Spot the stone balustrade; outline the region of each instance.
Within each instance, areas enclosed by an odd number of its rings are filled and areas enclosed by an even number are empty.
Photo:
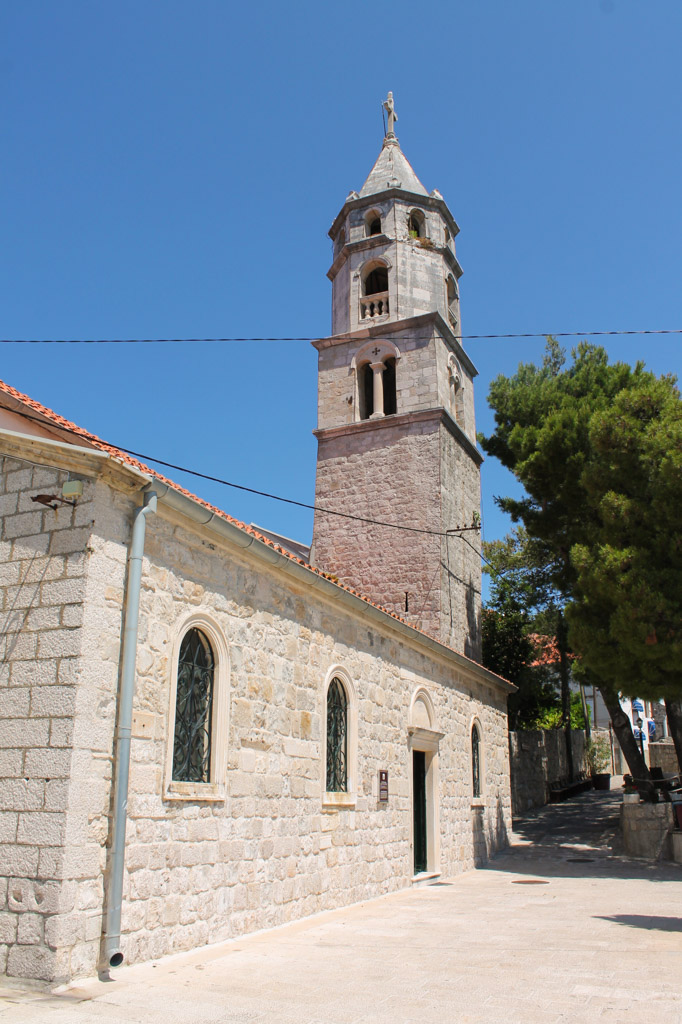
[[[385,291],[366,296],[361,297],[360,302],[360,319],[376,319],[388,316],[389,312],[389,292]]]

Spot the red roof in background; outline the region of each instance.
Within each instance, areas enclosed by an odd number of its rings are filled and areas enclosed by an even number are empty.
[[[69,432],[84,441],[88,445],[162,482],[271,548],[292,561],[298,563],[317,575],[328,580],[341,589],[351,594],[426,637],[437,642],[449,650],[455,650],[446,644],[410,623],[401,617],[341,582],[275,543],[254,528],[236,519],[217,507],[212,505],[140,461],[63,417],[4,382],[0,379],[0,394],[4,393],[37,413],[35,420]],[[477,662],[457,650],[457,654],[472,664],[481,667]],[[486,669],[492,676],[497,674]]]
[[[560,661],[560,654],[557,640],[555,636],[549,636],[535,633],[527,635],[535,649],[536,655],[536,659],[530,663],[531,667],[537,667],[543,665],[549,666],[558,665]],[[575,655],[569,651],[568,656],[569,660],[575,660]]]

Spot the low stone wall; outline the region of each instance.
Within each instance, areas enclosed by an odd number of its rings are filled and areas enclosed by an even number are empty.
[[[650,767],[659,767],[665,772],[670,772],[674,774],[680,774],[680,769],[672,739],[661,740],[649,743],[649,761]]]
[[[621,807],[621,826],[624,851],[627,855],[652,860],[672,860],[672,846],[671,831],[673,827],[672,803],[651,804],[647,803],[623,803]]]
[[[549,802],[550,786],[569,776],[569,770],[565,734],[563,730],[526,730],[509,733],[512,804],[512,815],[520,815],[532,808],[542,806]],[[587,771],[585,756],[585,736],[582,730],[574,730],[571,734],[574,768],[575,773]],[[602,734],[608,737],[608,731],[593,732],[594,736]]]

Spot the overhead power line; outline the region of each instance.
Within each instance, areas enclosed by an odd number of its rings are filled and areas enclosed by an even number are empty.
[[[43,344],[71,345],[78,344],[104,345],[109,344],[178,344],[290,342],[311,342],[326,339],[326,335],[311,336],[265,337],[160,338],[134,338],[18,339],[0,339],[0,344],[32,345]],[[557,332],[557,331],[453,335],[458,341],[471,340],[514,340],[540,338],[551,336],[555,338],[660,335],[682,335],[681,329],[654,329],[604,330]],[[425,340],[424,335],[401,335],[402,340]],[[397,322],[393,321],[391,327]]]
[[[480,531],[480,523],[473,523],[467,526],[457,526],[441,532],[378,520],[311,504],[288,498],[232,482],[222,478],[195,470],[117,445],[113,445],[109,442],[101,442],[108,446],[144,462],[150,462],[202,479],[245,492],[321,513],[340,517],[359,522],[412,533],[440,537],[457,536],[466,532]],[[69,427],[17,410],[13,410],[26,419],[40,424],[47,428],[56,428],[68,431]]]

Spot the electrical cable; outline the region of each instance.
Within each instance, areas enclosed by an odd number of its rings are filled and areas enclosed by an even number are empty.
[[[191,344],[256,342],[312,342],[326,339],[325,334],[312,337],[299,336],[281,337],[222,337],[200,338],[117,338],[104,339],[100,338],[54,339],[0,339],[0,344],[9,345],[57,344],[61,345],[80,344],[102,345],[109,344]],[[682,328],[676,329],[593,330],[589,331],[554,332],[536,332],[454,335],[456,340],[504,340],[541,338],[546,337],[563,338],[576,337],[664,335],[682,335]],[[400,335],[400,340],[429,340],[422,335]]]
[[[241,491],[328,515],[333,515],[355,521],[413,533],[439,537],[457,536],[464,532],[476,531],[480,530],[480,524],[473,524],[469,526],[458,526],[443,532],[430,530],[386,522],[326,508],[273,494],[235,483],[213,475],[204,473],[117,445],[111,444],[91,435],[84,439],[119,451],[145,462],[150,462],[212,482],[227,486]],[[69,431],[70,427],[66,424],[62,425],[18,410],[12,410],[27,420],[39,423],[47,428]]]

